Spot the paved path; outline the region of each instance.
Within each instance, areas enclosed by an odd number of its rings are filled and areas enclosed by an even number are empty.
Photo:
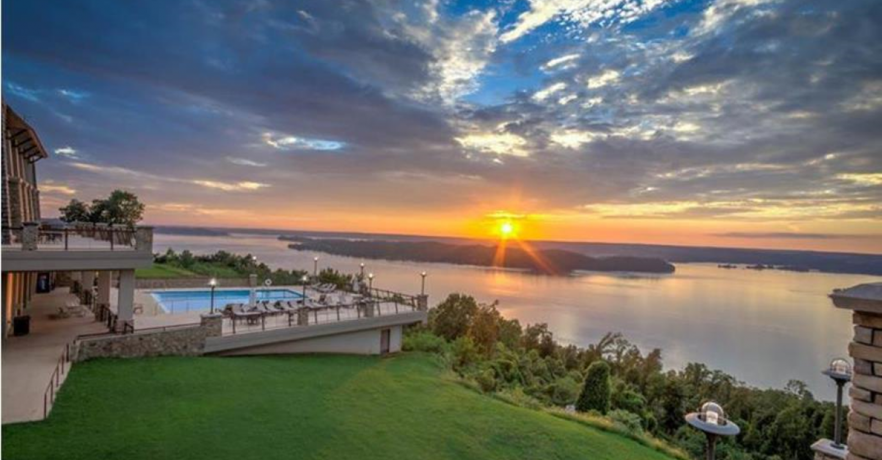
[[[29,313],[31,317],[30,335],[4,338],[2,350],[2,424],[43,419],[43,398],[53,372],[66,344],[70,343],[77,335],[84,334],[105,332],[106,328],[102,323],[96,322],[90,312],[80,318],[51,319],[49,315],[57,312],[58,307],[75,298],[64,288],[51,293],[35,295]],[[64,378],[69,370],[66,364]]]

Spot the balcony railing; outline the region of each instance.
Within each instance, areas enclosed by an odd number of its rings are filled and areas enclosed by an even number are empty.
[[[4,249],[18,249],[26,251],[73,251],[92,250],[115,251],[152,251],[152,227],[140,227],[116,226],[104,224],[84,223],[73,223],[63,226],[55,226],[41,225],[34,223],[27,223],[20,227],[2,227],[2,245]]]

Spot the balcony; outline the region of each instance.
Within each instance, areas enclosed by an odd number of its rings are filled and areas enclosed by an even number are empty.
[[[3,227],[2,232],[2,255],[4,271],[103,270],[128,269],[149,267],[152,262],[152,227],[139,227],[133,228],[101,224],[83,223],[74,223],[63,226],[42,226],[35,223],[27,223],[21,227]]]

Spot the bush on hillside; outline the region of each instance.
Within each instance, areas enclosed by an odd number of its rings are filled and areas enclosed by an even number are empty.
[[[577,401],[576,405],[576,409],[581,412],[587,412],[593,410],[605,415],[610,409],[611,390],[610,385],[610,366],[604,361],[598,361],[591,364],[588,368],[582,392]]]
[[[429,331],[415,331],[404,335],[402,343],[402,348],[406,351],[418,351],[436,353],[441,353],[445,351],[447,344],[444,338],[438,336]]]

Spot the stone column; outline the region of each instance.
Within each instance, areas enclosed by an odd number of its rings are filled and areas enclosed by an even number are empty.
[[[38,249],[38,242],[39,228],[37,223],[33,222],[27,222],[23,224],[22,237],[22,249],[30,251]]]
[[[297,310],[297,326],[307,326],[309,322],[309,310],[306,308],[301,308]]]
[[[417,296],[417,310],[422,311],[427,311],[428,309],[428,295],[423,294]]]
[[[91,303],[93,299],[94,293],[95,271],[81,271],[82,287],[83,293],[81,298],[84,303]]]
[[[104,271],[98,272],[97,301],[98,306],[110,306],[110,300],[112,280],[112,271]]]
[[[122,332],[126,325],[134,326],[134,319],[133,317],[134,303],[135,274],[134,270],[120,270],[119,275],[119,282],[117,310],[117,321],[116,332]]]
[[[844,290],[837,290],[830,296],[837,308],[853,310],[854,336],[853,340],[849,345],[849,354],[854,361],[852,383],[849,392],[851,399],[850,411],[848,415],[849,431],[847,438],[847,460],[859,460],[882,459],[882,282],[860,285]]]
[[[213,314],[201,314],[200,326],[206,330],[206,337],[220,337],[222,334],[222,326],[223,316],[218,313]]]
[[[135,250],[142,252],[152,252],[153,234],[153,227],[137,227],[135,231]]]

